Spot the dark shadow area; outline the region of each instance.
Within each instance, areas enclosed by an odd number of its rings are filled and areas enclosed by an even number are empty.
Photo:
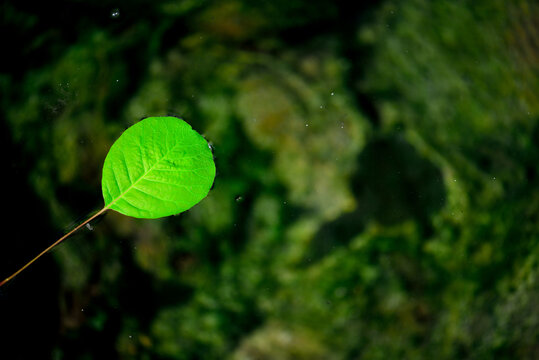
[[[320,259],[329,253],[335,248],[349,243],[354,236],[359,234],[369,222],[373,221],[388,226],[394,225],[407,220],[415,220],[420,226],[426,238],[431,233],[430,216],[441,208],[445,202],[445,191],[441,172],[432,163],[420,156],[414,148],[398,135],[376,139],[366,146],[358,159],[357,170],[351,181],[351,185],[358,204],[356,210],[345,214],[333,221],[324,225],[313,239],[310,253],[307,257],[307,262],[312,262]]]
[[[359,2],[339,1],[339,15],[338,20],[339,36],[342,42],[339,50],[342,54],[350,63],[356,65],[350,67],[345,82],[347,87],[354,95],[354,99],[358,108],[360,108],[372,125],[377,128],[380,124],[380,115],[375,105],[375,99],[369,94],[361,90],[357,83],[359,79],[363,79],[366,71],[369,69],[368,62],[373,51],[372,45],[368,46],[357,41],[357,28],[359,24],[372,22],[375,17],[375,13],[381,3],[379,0],[368,0]]]
[[[56,342],[59,325],[59,311],[57,301],[59,287],[56,267],[50,255],[42,258],[18,276],[0,288],[0,321],[3,329],[0,342],[2,350],[3,358],[18,359],[48,359]],[[2,119],[0,126],[0,148],[3,154],[8,154],[9,158],[3,170],[10,175],[3,177],[4,193],[4,206],[10,212],[2,218],[3,233],[0,254],[0,279],[5,279],[44,249],[57,234],[50,226],[47,209],[37,197],[27,180],[33,161],[22,153],[20,149],[12,141]]]

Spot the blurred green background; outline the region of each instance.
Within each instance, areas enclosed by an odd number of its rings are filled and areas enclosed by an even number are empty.
[[[4,45],[0,73],[4,194],[3,236],[0,251],[0,277],[6,277],[93,211],[102,208],[101,169],[107,150],[123,130],[146,116],[177,115],[186,120],[212,143],[218,172],[214,187],[207,198],[185,214],[157,220],[132,219],[113,212],[72,238],[0,290],[0,357],[7,359],[189,359],[539,359],[539,3],[533,0],[380,1],[278,0],[54,1],[41,3],[2,1],[1,12]]]

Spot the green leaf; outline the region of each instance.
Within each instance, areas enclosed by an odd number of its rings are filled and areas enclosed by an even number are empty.
[[[143,120],[127,129],[112,146],[104,162],[102,182],[102,189],[105,202],[105,209],[111,209],[126,215],[139,218],[157,218],[177,214],[187,210],[206,197],[213,183],[216,171],[211,149],[205,139],[183,120],[173,117],[151,117]]]

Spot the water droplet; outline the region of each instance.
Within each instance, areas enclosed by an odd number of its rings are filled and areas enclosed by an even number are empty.
[[[320,105],[320,109],[323,109],[323,105]]]
[[[111,18],[118,18],[120,16],[120,12],[118,8],[114,9],[113,9],[111,13]]]
[[[341,122],[340,127],[342,130],[344,128],[344,124],[345,123]]]
[[[131,335],[129,335],[129,338],[132,339],[134,337]]]
[[[119,79],[116,79],[117,84],[119,81]]]
[[[457,182],[457,179],[453,179],[454,182]]]
[[[493,177],[492,180],[496,180],[496,177]]]
[[[310,125],[306,124],[304,125],[307,127]]]
[[[240,202],[243,201],[243,197],[241,196],[237,196],[235,199],[236,202]]]
[[[285,201],[282,203],[285,205],[288,203]]]
[[[84,310],[85,309],[81,308],[81,312],[84,312]]]
[[[334,92],[331,92],[331,96],[334,96]]]

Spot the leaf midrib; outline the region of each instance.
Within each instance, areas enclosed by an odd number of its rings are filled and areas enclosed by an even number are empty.
[[[179,145],[178,141],[174,146],[171,147],[163,157],[158,160],[143,174],[125,190],[117,197],[107,205],[106,204],[105,209],[110,209],[112,205],[113,205],[119,200],[130,190],[142,179],[150,172],[164,159],[168,156],[171,151]],[[117,182],[116,176],[114,176],[114,177]],[[128,168],[127,165],[126,163],[126,168]]]

